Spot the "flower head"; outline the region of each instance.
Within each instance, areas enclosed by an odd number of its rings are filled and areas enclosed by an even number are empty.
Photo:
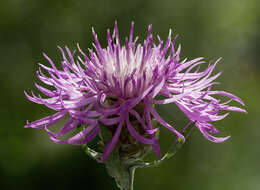
[[[153,119],[171,131],[184,141],[184,136],[161,117],[154,108],[154,104],[164,104],[175,103],[190,121],[186,127],[193,123],[208,140],[215,142],[225,141],[228,137],[220,138],[210,135],[220,133],[210,122],[224,119],[229,114],[219,115],[220,110],[243,112],[246,110],[228,105],[232,99],[244,105],[241,99],[229,93],[222,91],[212,91],[211,87],[215,84],[214,80],[221,74],[212,75],[213,70],[219,61],[208,65],[206,69],[201,71],[200,66],[205,63],[201,57],[189,61],[180,59],[181,46],[175,51],[174,46],[177,36],[172,41],[170,29],[168,38],[165,43],[158,37],[158,43],[154,42],[152,34],[152,26],[148,26],[148,34],[143,44],[137,44],[137,38],[134,39],[133,32],[134,25],[132,22],[129,37],[125,38],[124,46],[120,43],[117,23],[115,23],[113,34],[107,29],[107,39],[108,47],[102,48],[93,29],[95,51],[89,49],[88,54],[84,53],[79,46],[77,50],[81,56],[75,56],[75,51],[71,52],[67,47],[63,49],[59,46],[63,59],[61,63],[62,69],[57,69],[54,63],[47,55],[43,54],[52,67],[40,64],[37,76],[43,83],[55,88],[51,90],[35,84],[38,89],[49,98],[43,98],[39,96],[25,94],[29,100],[46,106],[58,112],[25,125],[36,129],[44,129],[49,133],[51,140],[57,143],[79,145],[86,144],[96,137],[102,127],[108,127],[112,134],[112,138],[105,147],[101,162],[109,155],[119,141],[122,131],[126,129],[135,140],[141,143],[151,145],[157,155],[161,156],[159,145],[155,135],[156,129],[152,124]],[[70,115],[63,127],[56,133],[50,130],[51,126],[66,116]],[[66,140],[60,139],[63,135],[75,130],[80,125],[85,125],[84,129],[72,137]],[[227,96],[230,101],[222,103],[215,95]],[[159,94],[163,99],[154,99]],[[137,121],[139,125],[134,125],[132,121]]]

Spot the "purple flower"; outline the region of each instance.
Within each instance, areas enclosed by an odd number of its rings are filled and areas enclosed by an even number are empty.
[[[241,99],[229,93],[222,91],[211,91],[212,86],[217,83],[213,81],[222,73],[211,76],[213,71],[220,58],[214,63],[208,65],[206,69],[201,71],[200,66],[205,63],[202,57],[188,61],[180,59],[181,46],[175,51],[174,45],[177,35],[172,41],[170,29],[168,38],[165,43],[158,36],[158,43],[154,42],[151,32],[152,26],[148,26],[148,34],[143,44],[137,44],[137,36],[134,40],[133,31],[134,24],[132,22],[129,37],[125,38],[124,46],[120,44],[117,22],[112,35],[107,29],[107,39],[108,47],[102,48],[93,29],[95,51],[91,50],[86,54],[78,47],[77,51],[81,56],[75,56],[76,51],[71,52],[66,46],[64,50],[58,46],[64,59],[61,63],[62,69],[57,69],[54,63],[47,55],[43,54],[52,67],[49,67],[41,64],[36,76],[43,82],[55,90],[49,90],[35,83],[36,87],[49,98],[25,94],[29,100],[39,104],[43,104],[51,109],[58,111],[56,113],[25,125],[36,129],[44,129],[49,133],[51,140],[57,143],[79,145],[86,144],[96,137],[102,127],[113,128],[111,141],[105,147],[101,162],[111,153],[119,140],[122,129],[127,129],[130,135],[139,142],[151,145],[157,155],[161,156],[159,145],[155,135],[156,129],[152,124],[152,118],[185,141],[184,136],[162,118],[154,108],[154,104],[164,104],[175,103],[190,121],[186,127],[193,123],[209,141],[222,142],[230,137],[219,138],[210,135],[220,133],[211,123],[225,118],[228,114],[220,114],[220,110],[242,112],[246,110],[228,105],[232,99],[244,105]],[[63,127],[56,133],[50,130],[51,126],[66,116],[70,115]],[[79,125],[86,126],[83,130],[67,140],[59,139],[64,135],[76,130]],[[144,132],[143,134],[133,125],[131,117],[135,119]],[[229,97],[229,101],[222,103],[215,95]],[[155,99],[159,94],[163,99]],[[136,108],[141,105],[142,109]],[[47,77],[44,73],[49,73]]]

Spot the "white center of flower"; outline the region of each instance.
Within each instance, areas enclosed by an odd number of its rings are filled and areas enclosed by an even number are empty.
[[[103,50],[104,59],[103,68],[99,70],[99,74],[102,76],[103,72],[105,73],[109,84],[107,87],[109,88],[114,87],[118,87],[115,81],[118,81],[120,90],[125,93],[125,96],[130,96],[134,95],[135,91],[140,89],[140,93],[147,88],[152,82],[152,78],[154,74],[154,69],[158,66],[159,72],[163,66],[158,63],[160,63],[158,53],[156,47],[149,50],[150,52],[144,58],[143,53],[143,46],[139,44],[134,52],[132,49],[128,49],[124,46],[119,49],[118,56],[117,56],[115,51],[111,53],[109,48]]]

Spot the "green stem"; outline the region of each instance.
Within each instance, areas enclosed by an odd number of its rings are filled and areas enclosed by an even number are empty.
[[[121,175],[115,176],[113,177],[115,178],[118,188],[119,186],[120,190],[133,190],[134,178],[135,168],[128,168],[128,169],[121,173],[119,174]]]
[[[116,183],[120,190],[133,190],[133,186],[134,178],[135,167],[132,167],[130,166],[125,162],[119,159],[115,159],[115,157],[109,157],[105,162],[106,167],[108,171],[109,175],[115,179]]]
[[[121,160],[118,154],[117,155],[117,151],[116,151],[110,155],[105,162],[106,167],[108,171],[109,175],[115,179],[116,183],[120,190],[133,190],[134,176],[135,171],[136,167],[132,166],[124,160]],[[97,161],[100,160],[102,154],[97,152],[90,148],[86,145],[82,145],[84,150],[89,156]]]

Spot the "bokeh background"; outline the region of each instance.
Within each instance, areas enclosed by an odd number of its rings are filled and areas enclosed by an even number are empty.
[[[31,122],[53,112],[44,107],[30,102],[24,96],[24,90],[34,90],[35,73],[38,67],[38,63],[48,64],[42,55],[43,50],[58,63],[62,59],[56,45],[67,45],[71,48],[75,48],[78,41],[84,50],[90,47],[93,40],[90,27],[94,26],[101,42],[105,46],[106,29],[113,27],[114,20],[118,20],[120,33],[122,38],[129,33],[130,21],[135,21],[135,34],[139,36],[141,42],[146,33],[148,24],[153,24],[153,35],[159,34],[164,40],[167,36],[169,28],[173,28],[174,34],[180,34],[177,43],[182,44],[182,58],[190,59],[203,56],[209,61],[215,61],[219,56],[223,58],[215,72],[224,71],[218,80],[222,84],[214,88],[232,92],[240,97],[245,101],[248,114],[233,113],[226,119],[215,124],[222,132],[223,136],[232,135],[231,139],[221,144],[215,144],[208,141],[196,130],[174,158],[164,163],[159,167],[136,170],[135,190],[141,190],[145,189],[212,190],[226,189],[233,190],[255,190],[260,189],[260,117],[259,113],[260,75],[260,0],[220,0],[216,1],[202,0],[177,1],[169,0],[154,1],[150,0],[133,0],[129,1],[117,0],[79,0],[75,1],[63,0],[0,0],[0,7],[0,107],[0,190],[25,189],[89,189],[116,189],[114,180],[108,176],[103,165],[99,164],[87,157],[80,147],[69,145],[60,145],[52,143],[45,132],[22,128],[28,118]],[[183,114],[178,111],[174,105],[166,105],[158,108],[163,117],[175,126],[181,127],[185,125],[186,120]],[[165,129],[161,129],[161,144],[165,151],[174,137]]]

